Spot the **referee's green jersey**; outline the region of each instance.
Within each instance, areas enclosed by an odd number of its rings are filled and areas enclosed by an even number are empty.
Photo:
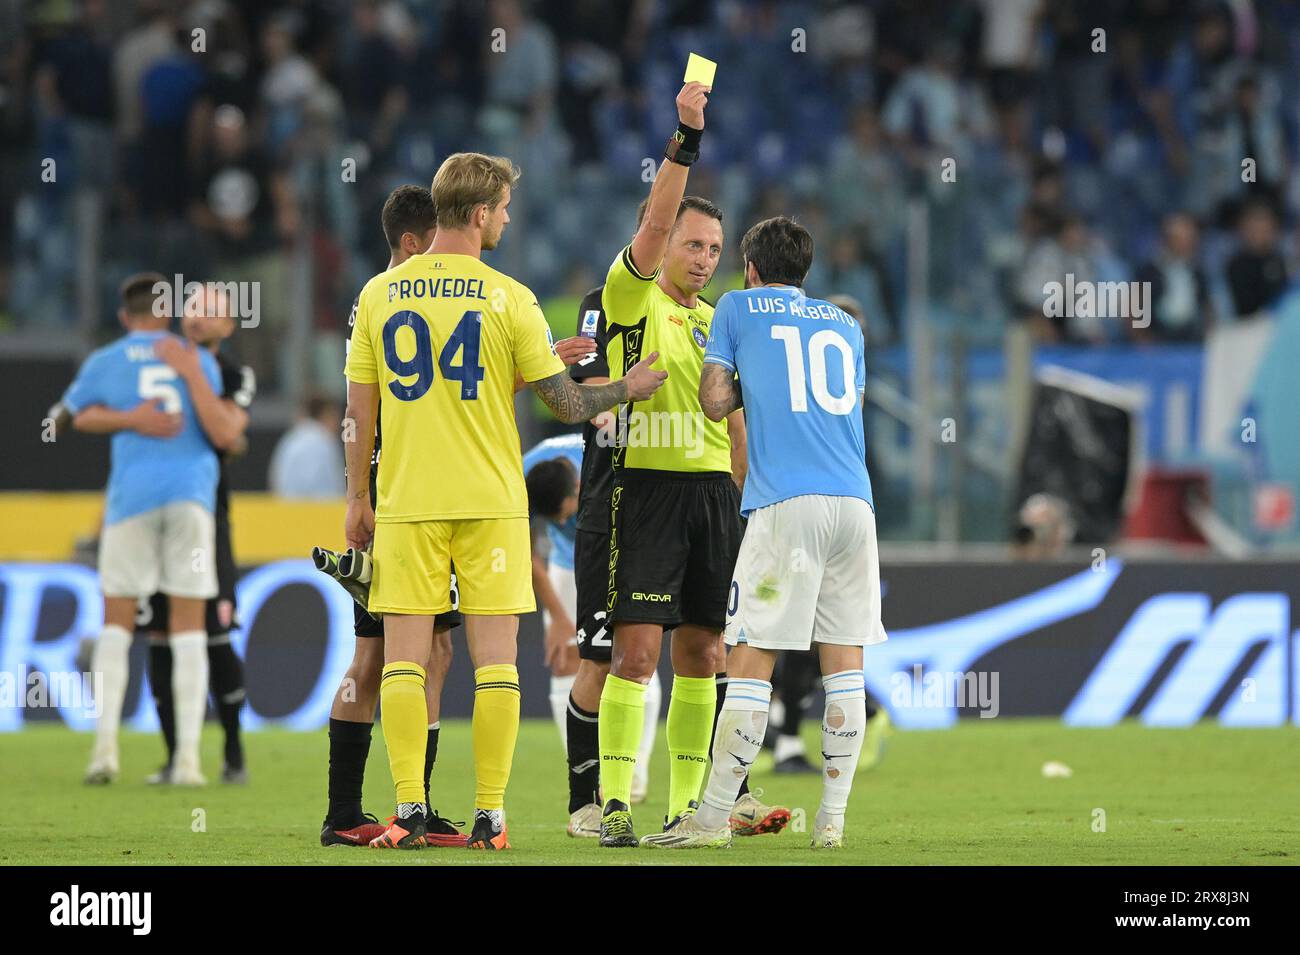
[[[602,296],[609,336],[606,350],[611,380],[617,380],[646,355],[658,351],[661,357],[654,368],[669,372],[664,384],[648,401],[630,402],[620,408],[620,440],[614,451],[613,468],[634,468],[678,472],[731,472],[730,442],[725,422],[710,422],[701,410],[698,394],[704,352],[714,309],[701,298],[694,309],[679,305],[657,285],[658,270],[648,277],[639,273],[633,264],[628,246],[611,264]]]

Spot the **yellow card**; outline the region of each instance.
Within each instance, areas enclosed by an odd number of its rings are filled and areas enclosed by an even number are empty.
[[[706,86],[712,86],[717,67],[717,63],[692,52],[689,55],[684,78],[684,82],[697,81]]]

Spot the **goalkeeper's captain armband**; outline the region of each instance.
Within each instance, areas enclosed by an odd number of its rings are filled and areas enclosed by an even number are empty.
[[[703,130],[693,128],[680,124],[678,128],[666,144],[664,158],[669,161],[685,166],[690,166],[698,159]]]

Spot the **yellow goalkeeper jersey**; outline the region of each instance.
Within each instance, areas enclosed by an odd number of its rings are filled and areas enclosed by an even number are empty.
[[[618,380],[644,357],[658,350],[661,359],[652,367],[669,372],[663,386],[648,400],[620,405],[620,442],[614,447],[613,468],[638,468],[683,472],[731,472],[730,442],[726,422],[711,422],[703,414],[697,393],[714,307],[699,298],[696,308],[687,308],[674,301],[657,284],[658,271],[647,277],[636,270],[627,246],[610,266],[602,296],[609,336],[606,351],[611,380]]]
[[[376,522],[527,517],[527,501],[513,398],[516,371],[529,383],[564,371],[563,363],[554,353],[550,331],[534,294],[522,284],[465,254],[422,254],[370,279],[360,294],[344,372],[351,381],[380,384],[380,418],[383,446],[378,468]]]

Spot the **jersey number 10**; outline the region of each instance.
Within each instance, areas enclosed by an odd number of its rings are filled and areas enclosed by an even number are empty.
[[[808,412],[807,391],[810,382],[813,397],[819,407],[832,414],[846,415],[852,412],[858,403],[855,393],[854,357],[850,346],[841,336],[828,329],[823,329],[813,334],[808,342],[808,360],[806,373],[800,331],[799,327],[787,325],[773,325],[770,337],[783,342],[786,354],[791,411]],[[837,396],[830,393],[827,380],[827,348],[834,348],[842,361],[844,393]]]
[[[384,356],[388,368],[401,379],[416,375],[416,380],[408,386],[396,381],[389,382],[389,390],[398,400],[413,401],[427,393],[435,379],[432,357],[433,349],[429,329],[423,317],[414,311],[404,310],[391,316],[383,327]],[[478,396],[478,383],[485,378],[485,369],[479,362],[482,315],[481,311],[466,311],[439,354],[438,366],[446,380],[461,382],[461,400],[476,400]],[[404,360],[397,356],[396,333],[403,325],[412,329],[417,350],[412,358]],[[463,352],[461,365],[451,364],[458,350]]]

